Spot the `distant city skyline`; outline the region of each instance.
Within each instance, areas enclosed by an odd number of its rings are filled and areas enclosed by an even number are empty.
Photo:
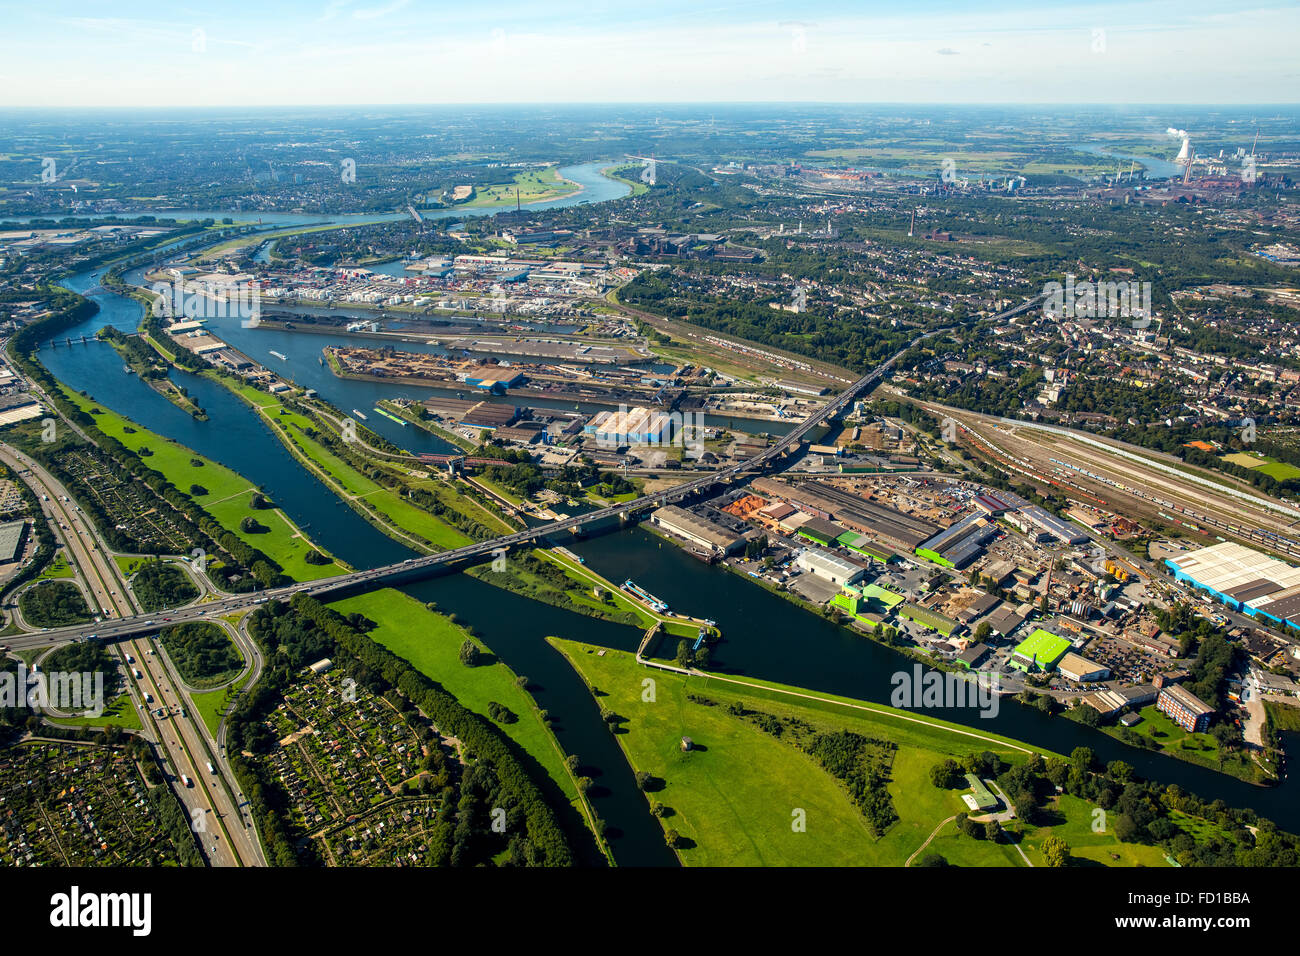
[[[222,5],[188,7],[129,0],[109,6],[89,0],[56,0],[7,8],[0,66],[0,107],[131,107],[519,103],[749,102],[1032,103],[1294,103],[1300,96],[1300,68],[1292,45],[1300,32],[1300,6],[1266,1],[1238,11],[1198,0],[1107,3],[1008,0],[988,5],[939,0],[913,0],[907,4],[823,0],[697,4],[676,0],[644,5],[558,0],[542,5],[511,0],[485,7],[405,0],[297,0],[269,5],[238,0]]]

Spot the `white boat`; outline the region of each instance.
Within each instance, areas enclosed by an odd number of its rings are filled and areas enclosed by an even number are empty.
[[[283,361],[287,361],[287,356],[284,354],[273,350],[269,352],[273,356]]]
[[[367,420],[367,416],[360,411],[354,408],[352,411],[354,416],[364,421]]]

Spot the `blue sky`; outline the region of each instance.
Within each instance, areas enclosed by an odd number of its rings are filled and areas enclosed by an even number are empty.
[[[232,0],[197,5],[117,0],[44,0],[6,6],[0,43],[0,106],[138,106],[521,102],[721,102],[725,101],[1211,103],[1296,102],[1300,91],[1300,3],[1200,2],[1061,3],[1050,0],[799,2],[572,0],[460,2],[441,0]]]

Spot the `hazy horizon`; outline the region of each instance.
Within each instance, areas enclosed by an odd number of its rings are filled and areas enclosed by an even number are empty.
[[[269,103],[283,107],[581,104],[776,104],[1217,105],[1292,104],[1300,100],[1300,75],[1291,41],[1300,31],[1300,7],[1273,2],[1225,14],[1203,0],[1118,3],[1003,1],[996,10],[977,11],[955,0],[917,0],[904,13],[882,2],[719,2],[701,10],[685,0],[669,0],[649,10],[604,3],[498,4],[487,12],[410,0],[293,0],[273,7],[236,0],[223,8],[175,10],[152,0],[126,0],[108,16],[91,0],[59,0],[7,11],[0,108],[245,108]]]

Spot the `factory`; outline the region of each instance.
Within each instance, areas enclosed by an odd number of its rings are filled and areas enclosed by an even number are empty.
[[[833,584],[843,585],[852,584],[863,576],[865,569],[843,557],[815,548],[809,548],[799,553],[796,559],[796,566]]]
[[[584,433],[595,437],[598,444],[607,447],[620,447],[625,445],[644,444],[655,445],[668,444],[673,438],[672,416],[664,412],[643,407],[626,408],[622,407],[616,411],[603,411],[596,414],[584,427]]]
[[[1085,543],[1089,540],[1088,536],[1075,526],[1049,513],[1040,507],[1032,505],[1024,505],[1015,512],[1007,513],[1006,519],[1024,533],[1035,535],[1039,541],[1055,538],[1067,544],[1075,545]]]
[[[486,429],[502,428],[512,424],[519,418],[519,409],[515,406],[507,404],[487,401],[473,401],[440,396],[427,398],[423,403],[426,410],[436,418],[446,419],[469,426]]]
[[[1028,638],[1015,647],[1009,663],[1010,667],[1029,673],[1040,670],[1049,672],[1061,661],[1070,650],[1072,642],[1040,628],[1032,632]]]
[[[880,626],[897,606],[906,600],[903,596],[872,583],[861,587],[850,584],[843,584],[840,593],[832,598],[829,604],[846,612],[857,622],[872,630]]]
[[[934,525],[887,506],[865,499],[829,485],[805,483],[794,485],[768,478],[757,478],[750,484],[755,493],[771,498],[786,501],[800,510],[824,521],[834,521],[848,530],[872,536],[889,548],[910,552],[935,534],[939,529]]]
[[[655,511],[651,517],[652,523],[677,536],[704,547],[711,551],[729,554],[743,547],[745,543],[745,538],[707,519],[675,505],[667,505]]]
[[[1285,622],[1300,628],[1300,569],[1236,543],[1226,542],[1196,550],[1164,561],[1176,579],[1208,593],[1234,610],[1280,624]]]
[[[964,518],[918,546],[915,551],[916,555],[946,567],[963,569],[981,555],[985,544],[1000,534],[995,525],[991,524],[984,513],[977,512]]]

